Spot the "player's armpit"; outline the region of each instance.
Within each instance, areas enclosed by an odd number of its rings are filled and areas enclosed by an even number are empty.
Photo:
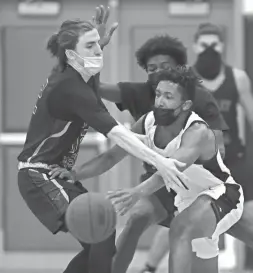
[[[208,143],[210,139],[209,134],[209,130],[207,126],[207,125],[202,122],[197,122],[193,124],[184,132],[184,133],[182,137],[181,144],[180,146],[170,158],[175,159],[186,164],[182,167],[178,167],[179,171],[183,171],[196,162],[203,154],[209,144]]]
[[[213,130],[216,140],[216,143],[217,145],[222,158],[224,159],[225,155],[225,148],[223,136],[223,132],[219,130]]]
[[[76,175],[76,179],[79,180],[90,178],[96,176],[98,176],[102,174],[110,169],[120,161],[127,155],[127,152],[120,147],[116,145],[110,149],[104,153],[103,153],[89,161],[80,166],[75,169]]]
[[[98,86],[98,90],[101,97],[106,100],[116,103],[121,103],[122,99],[121,96],[121,92],[118,85],[116,84],[112,84],[99,82]]]

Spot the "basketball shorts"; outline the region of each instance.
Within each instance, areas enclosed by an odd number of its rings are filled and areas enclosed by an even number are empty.
[[[65,224],[65,213],[70,202],[75,198],[80,195],[88,192],[82,185],[80,182],[71,183],[61,179],[56,178],[50,180],[48,174],[49,170],[43,169],[37,169],[25,168],[18,171],[18,182],[19,190],[24,200],[29,208],[32,212],[43,225],[50,231],[54,234],[58,233],[60,231],[66,232],[68,231]]]
[[[222,184],[209,189],[202,192],[198,194],[195,199],[190,200],[186,200],[180,204],[179,203],[178,209],[179,213],[191,205],[198,196],[207,195],[211,197],[212,201],[211,205],[216,217],[217,225],[215,230],[211,238],[204,238],[194,239],[192,242],[192,248],[193,252],[196,252],[197,257],[204,259],[209,259],[218,256],[219,252],[218,241],[219,243],[219,236],[226,232],[228,230],[241,218],[243,211],[244,196],[243,194],[242,187],[234,181],[232,177],[229,177],[226,182]]]

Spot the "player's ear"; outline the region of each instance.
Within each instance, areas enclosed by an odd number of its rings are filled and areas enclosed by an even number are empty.
[[[72,50],[66,49],[65,52],[67,58],[71,60],[74,60],[75,58],[74,52]]]
[[[183,110],[186,111],[190,110],[192,108],[193,104],[194,103],[190,100],[188,100],[184,102],[183,106]]]

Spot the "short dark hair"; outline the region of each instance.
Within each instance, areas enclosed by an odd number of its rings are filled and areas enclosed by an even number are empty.
[[[66,49],[75,49],[77,42],[78,44],[79,36],[84,33],[92,30],[96,27],[89,21],[84,21],[77,19],[75,20],[67,20],[63,22],[58,32],[52,35],[49,39],[47,45],[47,50],[49,50],[53,56],[54,56],[58,59],[60,67],[63,68],[65,67],[67,62],[67,58],[65,52]]]
[[[224,35],[221,28],[217,25],[210,23],[204,23],[200,24],[194,37],[195,41],[196,42],[201,35],[206,35],[210,34],[217,35],[219,37],[220,41],[224,41]]]
[[[188,66],[178,66],[176,69],[164,70],[161,71],[152,75],[152,76],[156,78],[153,79],[157,86],[159,82],[164,81],[169,81],[179,85],[181,88],[183,95],[183,99],[187,100],[191,100],[193,101],[195,97],[195,91],[200,82],[200,80],[196,75],[196,74],[192,68]]]
[[[185,46],[176,38],[174,38],[168,35],[163,35],[159,36],[156,36],[148,40],[136,51],[135,55],[137,59],[137,63],[144,69],[146,69],[148,59],[156,55],[167,55],[174,59],[178,66],[179,65],[185,65],[187,62],[187,52]]]

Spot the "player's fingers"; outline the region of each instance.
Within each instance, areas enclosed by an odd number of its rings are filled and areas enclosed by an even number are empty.
[[[112,199],[112,203],[115,205],[118,205],[123,204],[128,201],[130,197],[128,196],[130,195],[122,195],[122,196],[115,198]]]
[[[48,167],[51,169],[58,168],[60,166],[57,164],[53,164]]]
[[[113,24],[110,29],[108,35],[111,37],[116,29],[117,29],[118,25],[118,23],[116,22],[114,23]]]
[[[71,179],[71,176],[69,172],[63,171],[59,174],[59,178],[64,179],[62,178],[66,178]]]
[[[104,24],[106,24],[110,14],[110,7],[107,7],[105,10],[103,21]]]
[[[50,179],[54,179],[54,178],[58,177],[58,176],[60,173],[60,171],[55,171],[50,177]]]
[[[121,209],[120,211],[120,215],[123,216],[131,209],[132,205],[130,202],[129,204],[125,204]]]
[[[101,14],[100,12],[100,16],[99,20],[101,21],[99,21],[101,25],[103,23],[105,14],[105,9],[103,5],[100,5],[100,10]]]
[[[96,6],[96,11],[95,20],[96,24],[99,24],[100,23],[100,19],[101,11],[99,5],[97,8]]]
[[[107,195],[109,199],[118,198],[119,198],[126,193],[123,191],[115,191],[117,192],[108,193]]]
[[[49,173],[49,175],[55,174],[54,173],[59,171],[61,168],[62,167],[57,166],[59,167],[56,167],[52,169],[51,170]]]

